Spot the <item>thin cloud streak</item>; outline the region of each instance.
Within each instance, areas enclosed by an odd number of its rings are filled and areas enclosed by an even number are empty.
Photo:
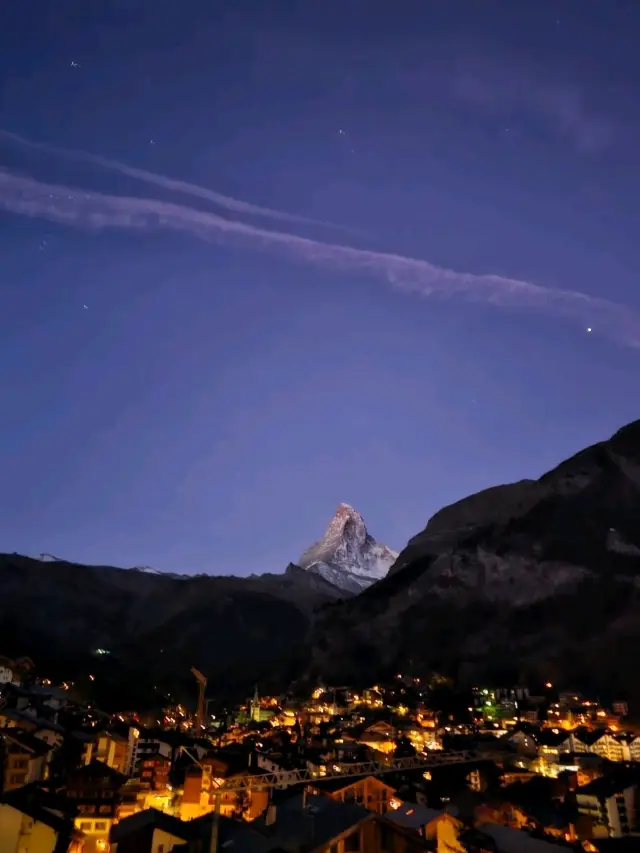
[[[453,90],[456,96],[469,104],[481,109],[486,109],[502,115],[505,122],[509,124],[515,115],[517,124],[520,113],[529,113],[554,133],[569,140],[580,153],[589,154],[597,153],[607,148],[614,142],[618,128],[612,119],[596,111],[589,102],[589,91],[585,86],[570,82],[561,82],[542,76],[518,63],[502,63],[484,59],[457,62],[453,82]]]
[[[121,162],[79,150],[71,150],[44,143],[35,142],[0,128],[0,138],[26,148],[50,155],[80,160],[97,166],[112,172],[116,172],[157,187],[203,199],[234,212],[298,224],[319,226],[354,234],[355,229],[324,221],[263,207],[230,197],[201,186],[131,166]]]
[[[543,312],[579,323],[584,331],[593,327],[593,333],[627,346],[640,347],[640,315],[625,306],[574,291],[554,290],[523,281],[500,276],[463,273],[440,267],[423,260],[322,242],[284,232],[272,231],[224,218],[216,214],[158,200],[107,195],[45,183],[0,169],[0,210],[88,229],[118,229],[138,231],[172,230],[189,234],[206,241],[244,245],[283,252],[317,266],[345,271],[363,272],[385,280],[397,289],[426,297],[457,298],[498,307]]]

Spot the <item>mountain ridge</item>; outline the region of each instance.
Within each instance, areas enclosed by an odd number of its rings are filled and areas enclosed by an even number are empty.
[[[361,515],[341,504],[333,528],[333,549],[342,555],[344,566],[335,573],[289,563],[284,572],[245,576],[192,574],[159,571],[144,565],[127,569],[104,565],[87,565],[45,554],[34,557],[0,553],[0,648],[4,653],[27,654],[47,666],[89,655],[96,647],[112,651],[111,660],[147,660],[158,657],[157,650],[162,647],[162,659],[155,662],[160,671],[177,673],[187,659],[208,675],[212,685],[237,678],[233,665],[245,675],[248,683],[271,675],[302,644],[317,609],[353,594],[374,579],[366,578],[354,588],[349,560],[366,566],[366,558],[384,551],[367,533]]]
[[[350,525],[345,552],[369,537],[360,514],[345,504],[332,531],[304,552],[301,566],[291,563],[283,573],[238,578],[231,576],[181,576],[33,559],[16,555],[0,555],[0,652],[54,661],[105,647],[137,667],[134,678],[149,670],[155,679],[196,666],[208,675],[212,688],[244,688],[264,678],[281,684],[301,675],[368,683],[399,671],[440,672],[467,684],[490,681],[496,684],[549,681],[640,701],[640,686],[636,678],[636,652],[640,639],[640,422],[636,420],[605,440],[582,450],[536,479],[495,486],[440,509],[407,544],[388,571],[354,595],[333,584],[317,568],[343,544],[345,529]]]
[[[366,673],[374,677],[411,665],[422,671],[437,669],[468,681],[501,675],[512,680],[534,679],[590,682],[599,670],[600,684],[640,696],[629,657],[640,636],[640,420],[621,428],[611,438],[578,452],[538,478],[490,488],[441,509],[407,544],[385,578],[353,599],[330,605],[318,618],[310,636],[309,654],[314,672],[347,679]]]

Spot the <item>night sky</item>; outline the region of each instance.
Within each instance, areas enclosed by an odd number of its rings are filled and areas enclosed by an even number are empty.
[[[558,461],[640,415],[640,113],[640,3],[636,0],[527,1],[467,0],[6,0],[0,7],[0,164],[0,550],[173,571],[233,573],[280,571],[319,535],[342,500],[359,508],[375,538],[400,549],[441,506],[492,484],[539,475]]]

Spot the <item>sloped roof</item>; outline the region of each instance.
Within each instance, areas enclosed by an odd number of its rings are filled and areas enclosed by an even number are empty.
[[[194,836],[194,829],[193,822],[187,822],[159,810],[150,808],[124,818],[111,828],[110,837],[110,842],[118,842],[128,837],[131,833],[136,832],[145,827],[152,826],[186,841]]]
[[[35,757],[41,756],[47,754],[52,748],[48,743],[35,736],[30,732],[13,727],[7,728],[1,730],[1,734],[6,739],[22,747],[26,752],[30,753]]]
[[[579,788],[575,791],[577,796],[593,796],[606,799],[637,783],[639,774],[635,768],[627,767],[615,768],[610,774],[595,779],[586,785]]]
[[[73,771],[70,775],[71,780],[86,778],[87,780],[99,778],[107,778],[114,784],[123,784],[127,781],[128,777],[124,774],[112,768],[104,762],[97,760],[92,760],[90,763]]]
[[[394,788],[382,779],[373,774],[366,776],[354,777],[352,776],[343,778],[339,777],[321,778],[314,780],[309,783],[310,787],[316,788],[321,791],[333,792],[338,791],[362,782],[367,779],[371,779],[378,783],[394,790]]]
[[[62,815],[55,813],[52,809],[61,810],[59,799],[41,788],[37,784],[33,783],[5,793],[0,798],[0,803],[11,807],[39,822],[43,823],[58,833],[70,837],[73,831],[73,818],[69,815]]]
[[[536,739],[540,745],[552,747],[558,746],[569,738],[570,733],[561,729],[557,731],[550,729],[542,729]]]
[[[251,825],[275,841],[295,841],[301,845],[303,849],[315,849],[363,821],[374,817],[373,813],[361,806],[342,803],[328,797],[308,795],[305,806],[303,794],[288,799],[277,806],[275,821],[272,825],[266,825],[266,814],[259,817]]]
[[[387,819],[406,829],[416,830],[426,825],[435,819],[440,817],[448,813],[452,817],[457,817],[458,812],[455,807],[448,810],[438,810],[430,808],[421,804],[413,803],[404,803],[397,809],[391,809],[384,815]]]
[[[524,831],[492,823],[486,823],[475,827],[493,839],[500,853],[563,853],[571,849],[567,845],[559,844],[533,837]]]

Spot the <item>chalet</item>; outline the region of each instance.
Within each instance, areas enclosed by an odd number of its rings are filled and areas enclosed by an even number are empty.
[[[2,774],[2,779],[0,783],[4,792],[18,788],[31,782],[42,781],[46,778],[48,766],[52,750],[50,745],[36,737],[31,733],[18,728],[9,728],[0,730],[0,747],[3,753],[1,770]]]
[[[637,831],[638,819],[636,804],[637,796],[637,773],[628,767],[615,770],[606,776],[596,779],[587,785],[577,789],[576,798],[578,809],[588,826],[580,825],[582,837],[604,838],[602,837],[621,838]]]
[[[620,761],[629,760],[630,756],[630,751],[628,746],[609,732],[602,730],[588,731],[581,733],[581,737],[586,746],[588,751],[611,761]]]
[[[531,831],[543,832],[547,835],[563,841],[572,841],[576,840],[575,821],[576,817],[575,808],[564,800],[569,790],[569,779],[555,779],[535,775],[531,780],[525,783],[516,783],[502,790],[498,801],[489,806],[485,804],[476,808],[475,814],[476,822],[497,823],[517,829],[526,828]]]
[[[564,753],[587,752],[589,747],[574,733],[561,729],[543,729],[540,733],[537,739],[538,743],[538,753],[541,757],[552,760],[557,760],[559,756]]]
[[[156,755],[148,755],[143,759],[139,768],[139,776],[142,788],[151,791],[165,791],[169,782],[169,775],[171,764],[170,760],[166,757],[157,753]]]
[[[628,747],[631,761],[640,762],[640,736],[636,736],[628,742]]]
[[[188,821],[184,821],[160,811],[147,809],[121,821],[112,828],[110,836],[110,853],[190,853],[194,850],[206,851],[213,850],[232,850],[255,853],[282,853],[279,842],[265,837],[246,823],[222,817],[215,822],[212,815]]]
[[[362,778],[350,779],[333,778],[316,782],[307,787],[308,793],[319,796],[327,796],[336,801],[351,804],[359,804],[378,814],[385,814],[388,810],[390,802],[394,794],[394,788],[374,776],[367,776]]]
[[[357,738],[357,742],[367,747],[373,751],[386,754],[393,752],[395,748],[395,731],[391,725],[383,722],[379,722],[373,724],[363,731],[361,735]]]
[[[126,776],[100,761],[94,761],[69,773],[65,784],[57,789],[59,793],[64,794],[70,806],[74,806],[78,810],[74,825],[87,837],[86,850],[90,851],[92,847],[100,848],[101,844],[108,839],[111,827],[117,819],[122,790],[127,780]]]
[[[517,729],[511,734],[506,736],[509,742],[515,747],[518,752],[535,755],[537,748],[537,743],[533,733],[522,729]]]
[[[63,801],[35,784],[30,784],[7,793],[0,797],[0,850],[4,853],[13,853],[17,851],[28,853],[80,853],[84,839],[82,833],[75,829],[72,813],[67,810]]]
[[[229,750],[204,756],[197,764],[193,763],[186,768],[180,812],[180,817],[184,820],[190,820],[206,814],[217,806],[221,815],[230,817],[242,815],[249,820],[255,818],[266,808],[268,800],[268,790],[258,786],[245,787],[243,781],[248,776],[262,773],[261,769],[249,766],[249,754],[245,751],[236,752]],[[219,791],[225,785],[233,789]]]
[[[160,755],[168,759],[173,762],[175,745],[169,735],[156,734],[152,732],[141,731],[134,746],[132,760],[132,768],[136,773],[143,759],[150,755]]]
[[[456,809],[446,810],[435,810],[419,804],[403,803],[396,809],[390,810],[386,816],[390,821],[406,830],[416,833],[420,836],[440,853],[466,853],[464,846],[458,838],[465,829],[465,824],[458,818]]]
[[[477,823],[475,828],[493,840],[497,853],[567,853],[571,848],[551,841],[536,837],[523,830],[516,829],[494,823],[481,824]]]
[[[194,835],[194,821],[183,821],[176,817],[154,809],[147,809],[124,819],[112,827],[110,834],[111,853],[169,853],[175,846],[188,842]]]
[[[83,755],[83,762],[88,765],[95,760],[103,762],[113,769],[123,773],[128,774],[130,768],[133,746],[126,737],[115,732],[107,731],[96,732],[86,739]]]
[[[295,783],[298,778],[298,771],[306,766],[300,755],[293,756],[280,753],[270,753],[256,752],[255,755],[256,768],[265,773],[281,773],[282,783],[274,787],[285,787],[290,784]]]
[[[420,853],[429,848],[426,841],[414,832],[398,825],[384,816],[371,812],[359,805],[338,802],[326,796],[316,796],[303,793],[294,795],[277,804],[271,803],[264,814],[250,825],[280,848],[294,850],[298,853],[354,853],[361,851],[372,853]]]

